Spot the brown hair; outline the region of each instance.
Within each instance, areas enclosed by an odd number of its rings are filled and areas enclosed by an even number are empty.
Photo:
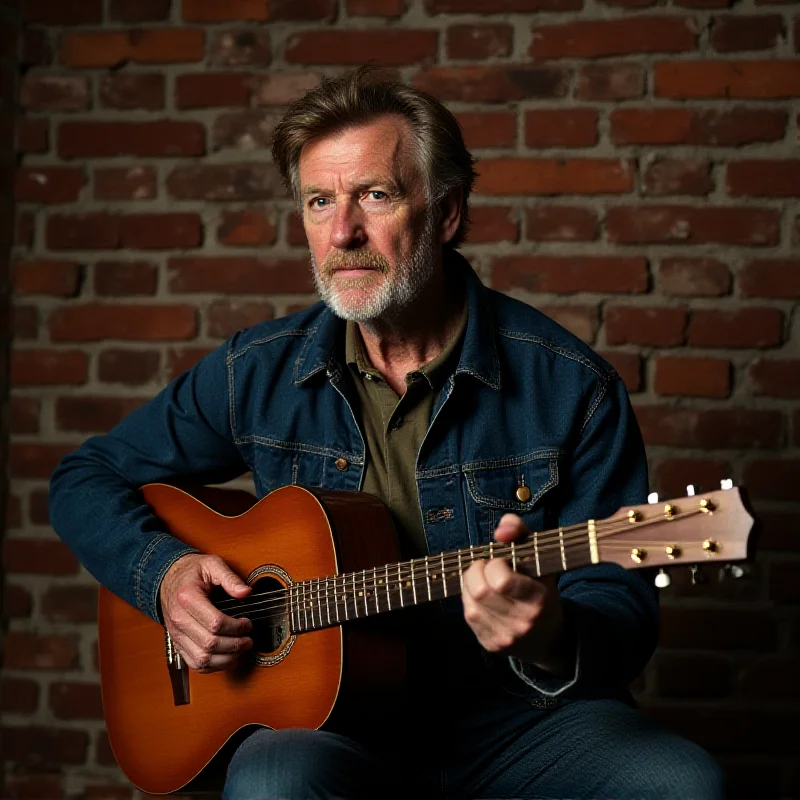
[[[339,77],[324,80],[320,86],[310,91],[292,105],[274,129],[272,154],[287,187],[298,203],[300,194],[298,168],[302,148],[314,139],[346,128],[368,123],[378,116],[389,114],[399,115],[409,121],[414,134],[415,155],[426,181],[426,192],[429,204],[433,207],[452,190],[458,188],[462,190],[462,213],[460,226],[447,246],[455,248],[464,241],[469,222],[468,199],[476,178],[473,158],[465,146],[459,125],[452,113],[434,97],[410,86],[382,76],[368,64]]]

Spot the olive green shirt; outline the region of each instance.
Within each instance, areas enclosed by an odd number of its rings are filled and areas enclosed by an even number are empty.
[[[357,323],[348,322],[346,329],[345,354],[359,402],[354,410],[365,438],[365,471],[362,490],[380,497],[391,513],[400,541],[401,552],[405,558],[428,555],[417,490],[415,471],[417,456],[428,428],[436,399],[442,387],[455,368],[467,322],[467,311],[465,303],[457,329],[443,350],[436,358],[405,376],[406,391],[400,398],[370,363]]]

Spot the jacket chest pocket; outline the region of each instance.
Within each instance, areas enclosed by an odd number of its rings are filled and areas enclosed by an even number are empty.
[[[487,545],[492,539],[492,535],[501,517],[507,513],[514,513],[522,517],[530,531],[540,531],[553,524],[555,515],[548,512],[548,496],[552,497],[559,482],[559,463],[563,455],[560,450],[548,449],[515,458],[470,463],[463,466],[466,490],[466,513],[469,527],[470,545]]]

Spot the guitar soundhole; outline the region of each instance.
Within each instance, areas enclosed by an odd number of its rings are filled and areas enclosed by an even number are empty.
[[[275,578],[270,576],[266,576],[254,582],[251,597],[253,604],[253,612],[247,616],[254,622],[252,636],[254,643],[254,652],[266,656],[274,656],[290,638],[289,620],[285,604],[274,600],[278,596],[282,596],[285,588],[283,584]]]

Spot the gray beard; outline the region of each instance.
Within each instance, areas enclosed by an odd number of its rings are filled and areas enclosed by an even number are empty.
[[[311,258],[312,273],[316,289],[321,298],[336,315],[342,319],[359,323],[364,323],[393,317],[409,307],[418,297],[433,277],[435,266],[434,250],[435,244],[435,228],[432,215],[428,215],[418,243],[409,259],[398,262],[393,276],[382,281],[380,286],[358,302],[343,302],[330,283],[326,283],[321,280],[319,267],[312,253]]]

